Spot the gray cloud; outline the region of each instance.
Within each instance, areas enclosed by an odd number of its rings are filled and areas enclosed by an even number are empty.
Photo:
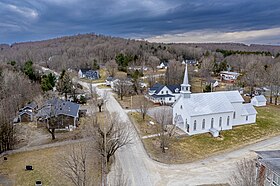
[[[142,38],[151,38],[157,36],[198,32],[203,32],[207,30],[225,33],[268,29],[280,27],[280,1],[270,0],[236,0],[227,2],[223,0],[142,0],[120,0],[116,1],[112,0],[16,0],[12,1],[6,0],[1,0],[0,5],[0,43],[6,42],[10,43],[20,41],[37,40],[72,34],[93,32],[102,34],[125,37]],[[266,36],[268,42],[272,41]]]

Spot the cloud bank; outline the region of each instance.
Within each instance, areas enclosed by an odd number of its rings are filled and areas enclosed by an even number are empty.
[[[95,32],[101,34],[131,38],[148,38],[156,42],[156,38],[162,41],[175,42],[181,38],[188,38],[183,41],[194,40],[206,42],[210,41],[219,42],[230,41],[234,42],[271,43],[280,43],[279,36],[280,21],[280,1],[270,0],[236,0],[227,2],[222,0],[141,0],[65,0],[2,0],[0,3],[0,43],[9,43],[22,41],[37,40],[74,34]]]

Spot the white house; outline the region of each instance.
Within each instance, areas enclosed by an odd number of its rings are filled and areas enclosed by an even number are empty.
[[[258,107],[261,106],[266,106],[267,99],[266,99],[264,95],[258,95],[260,96],[256,96],[251,99],[251,104]]]
[[[180,95],[180,85],[162,85],[158,83],[155,84],[155,85],[150,88],[149,89],[148,93],[148,97],[151,101],[155,103],[166,104],[172,104],[177,100]]]
[[[157,69],[167,69],[168,64],[166,63],[168,62],[161,62],[157,67]]]
[[[232,82],[236,80],[240,74],[236,72],[222,71],[220,73],[221,80],[229,81]]]
[[[188,77],[187,66],[186,66],[183,84],[181,84],[181,88],[180,95],[178,99],[173,105],[173,123],[189,135],[205,133],[210,132],[213,136],[217,137],[219,135],[219,131],[232,129],[233,126],[241,125],[244,124],[255,123],[257,113],[254,107],[250,104],[243,104],[244,100],[238,91],[227,91],[204,93],[200,93],[192,94],[190,90],[191,86],[188,82]]]

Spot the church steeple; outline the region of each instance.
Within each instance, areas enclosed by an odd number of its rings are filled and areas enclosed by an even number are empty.
[[[190,85],[188,80],[188,76],[187,63],[186,66],[184,76],[183,84],[181,84],[181,92],[180,90],[181,95],[185,98],[190,98],[191,93],[190,89],[191,85]]]

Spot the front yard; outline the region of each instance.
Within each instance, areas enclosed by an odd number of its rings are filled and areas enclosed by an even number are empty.
[[[257,118],[256,124],[247,125],[235,127],[231,130],[221,132],[222,138],[213,138],[209,133],[205,134],[190,136],[173,137],[170,142],[171,142],[169,148],[166,153],[162,153],[160,148],[159,141],[158,137],[143,139],[144,145],[149,155],[154,159],[161,162],[168,163],[183,163],[190,162],[208,157],[212,155],[218,154],[227,151],[229,151],[240,148],[246,145],[260,141],[280,134],[280,106],[269,105],[271,106],[257,108],[258,113]],[[152,128],[148,126],[142,127],[144,123],[139,122],[139,118],[133,114],[130,116],[136,125],[140,130],[140,134],[144,135],[147,127],[149,128],[149,134],[157,132],[152,130],[151,132]]]
[[[0,175],[3,175],[14,182],[14,185],[18,185],[25,186],[35,185],[35,181],[41,180],[43,185],[59,185],[64,186],[73,185],[65,176],[62,172],[60,166],[59,168],[60,159],[68,155],[62,154],[68,151],[68,145],[64,146],[50,148],[39,150],[18,153],[6,156],[9,159],[5,160],[1,157],[0,164]],[[91,167],[87,170],[91,171],[89,173],[91,176],[89,181],[95,185],[99,182],[100,177],[100,165],[95,153],[91,152],[89,155],[89,161],[86,163]],[[25,170],[25,165],[31,165],[34,169],[30,171]]]

